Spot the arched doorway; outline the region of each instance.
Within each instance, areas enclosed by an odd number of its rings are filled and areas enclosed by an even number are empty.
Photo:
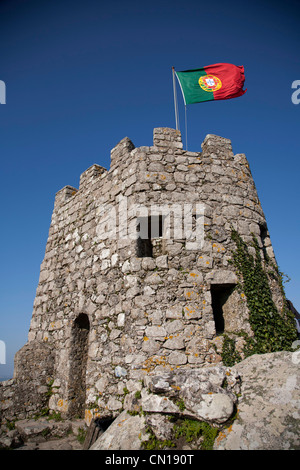
[[[90,326],[88,315],[81,313],[75,320],[72,326],[71,333],[70,365],[69,376],[69,383],[68,396],[69,408],[68,413],[69,417],[84,417],[84,408],[86,396],[86,372],[88,352],[88,337]]]

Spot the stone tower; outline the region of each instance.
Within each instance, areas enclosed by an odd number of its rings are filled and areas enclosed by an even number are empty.
[[[221,361],[217,346],[221,333],[243,330],[251,334],[245,297],[236,287],[239,278],[230,260],[234,245],[230,235],[233,227],[245,241],[251,240],[251,232],[257,237],[261,250],[276,264],[265,219],[246,158],[243,154],[233,155],[230,140],[213,135],[207,135],[202,145],[202,152],[190,152],[183,149],[180,131],[158,127],[154,132],[153,146],[136,148],[128,138],[124,138],[111,152],[111,166],[109,170],[95,164],[81,174],[79,189],[67,186],[57,192],[45,254],[41,269],[27,344],[16,354],[14,378],[10,384],[14,391],[5,395],[6,410],[10,409],[10,400],[14,400],[14,410],[27,416],[44,406],[70,417],[86,415],[88,421],[93,414],[109,415],[121,409],[125,390],[138,390],[145,374],[158,369],[191,368]],[[273,282],[272,293],[279,307],[282,301],[278,284]]]

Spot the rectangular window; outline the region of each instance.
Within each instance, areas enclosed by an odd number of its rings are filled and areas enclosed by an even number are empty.
[[[162,238],[163,234],[163,222],[164,216],[160,215],[154,215],[147,217],[141,217],[137,218],[137,230],[138,234],[136,247],[137,257],[153,257],[153,248],[152,241],[153,239]]]

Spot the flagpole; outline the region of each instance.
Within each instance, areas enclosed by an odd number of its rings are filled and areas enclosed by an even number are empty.
[[[188,146],[187,133],[187,107],[185,103],[185,127],[186,143],[186,150],[188,150]]]
[[[177,130],[179,130],[178,110],[178,106],[177,97],[176,89],[175,72],[175,68],[173,67],[172,66],[173,84],[174,102],[175,115],[176,129]]]

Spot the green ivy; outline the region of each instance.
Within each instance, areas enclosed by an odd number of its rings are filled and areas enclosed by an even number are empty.
[[[282,276],[277,267],[273,265],[269,259],[265,258],[265,262],[269,269],[269,276],[271,267],[272,276],[275,277],[282,291],[285,305],[280,314],[273,300],[270,287],[268,274],[264,268],[257,239],[253,236],[251,245],[254,249],[255,255],[250,254],[247,245],[236,230],[232,230],[232,239],[236,245],[232,260],[241,278],[241,287],[246,297],[249,311],[249,320],[254,336],[247,338],[247,356],[256,353],[260,354],[285,350],[291,350],[292,343],[297,339],[297,335],[294,318],[292,313],[288,308],[282,284]]]
[[[241,356],[236,350],[235,345],[235,341],[234,339],[229,337],[228,335],[224,334],[223,337],[222,356],[222,360],[224,365],[230,367],[234,365],[236,363],[241,361]]]

